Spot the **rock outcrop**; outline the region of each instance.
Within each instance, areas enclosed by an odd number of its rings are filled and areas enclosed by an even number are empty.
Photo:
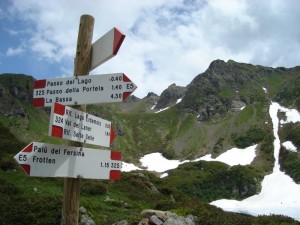
[[[197,219],[193,216],[189,215],[186,217],[179,216],[176,214],[171,212],[147,209],[148,210],[144,210],[141,212],[142,220],[139,222],[135,222],[130,224],[133,225],[194,225],[196,224],[195,220]],[[129,225],[128,221],[123,220],[114,224],[112,225]]]
[[[79,209],[80,218],[79,225],[95,225],[95,223],[89,216],[85,208],[81,206]]]
[[[231,60],[225,62],[222,60],[214,60],[204,73],[200,74],[187,86],[185,95],[182,101],[184,109],[189,112],[196,114],[199,121],[218,120],[224,118],[228,111],[243,107],[254,102],[265,101],[266,97],[265,93],[263,92],[264,74],[270,75],[276,71],[276,69],[265,67],[261,67],[243,63],[237,63]]]
[[[27,117],[26,111],[25,110],[19,102],[19,101],[10,97],[10,93],[5,88],[0,85],[0,113],[4,114],[7,117]],[[14,90],[19,94],[18,90],[16,87],[12,89]]]
[[[0,113],[1,113],[8,117],[23,117],[27,118],[27,114],[24,108],[21,103],[22,101],[31,104],[33,96],[32,90],[32,86],[34,79],[31,77],[24,75],[15,75],[5,74],[1,75],[0,86]]]
[[[167,89],[163,91],[155,107],[155,109],[159,110],[168,107],[170,107],[176,104],[177,100],[183,97],[185,89],[185,87],[179,86],[175,85],[177,84],[171,84]]]

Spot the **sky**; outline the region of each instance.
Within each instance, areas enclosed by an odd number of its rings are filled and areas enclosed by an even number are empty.
[[[220,59],[226,61],[230,59],[235,61],[273,67],[293,67],[300,64],[300,2],[296,0],[167,0],[115,0],[111,1],[99,0],[50,0],[46,1],[34,0],[0,0],[0,73],[20,73],[30,75],[37,79],[47,79],[73,76],[73,63],[75,54],[80,16],[87,13],[95,18],[93,42],[99,38],[114,27],[118,28],[126,37],[117,55],[92,71],[89,75],[94,75],[110,73],[125,73],[138,87],[133,94],[140,98],[144,98],[150,91],[160,95],[163,90],[174,83],[180,86],[186,86],[199,74],[204,72],[213,60]]]
[[[294,109],[288,109],[279,105],[278,103],[272,102],[269,108],[269,113],[272,120],[274,139],[274,156],[275,160],[273,170],[271,174],[265,176],[262,182],[262,186],[261,191],[257,194],[240,201],[227,199],[220,199],[209,203],[228,211],[236,212],[254,215],[263,215],[278,214],[288,216],[300,221],[299,211],[300,209],[300,185],[295,183],[290,176],[280,170],[279,159],[279,154],[281,145],[285,147],[287,150],[295,152],[299,151],[291,141],[281,142],[279,136],[279,127],[287,123],[293,123],[300,122],[300,113]],[[231,166],[238,165],[250,165],[256,156],[256,150],[257,144],[243,149],[234,148],[226,151],[216,158],[212,158],[210,154],[206,155],[194,160],[187,160],[183,161],[177,160],[169,160],[163,157],[162,154],[158,152],[145,155],[140,159],[141,167],[138,167],[133,164],[124,162],[122,164],[122,171],[126,172],[134,170],[140,170],[144,169],[161,173],[160,177],[163,179],[168,176],[168,171],[177,168],[180,164],[194,162],[201,160],[210,161],[219,161],[227,164]],[[278,112],[285,113],[286,119],[284,120],[279,120],[278,116]]]

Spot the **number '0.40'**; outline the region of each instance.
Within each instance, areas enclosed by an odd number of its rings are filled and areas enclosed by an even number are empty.
[[[112,76],[110,80],[113,81],[122,81],[122,76],[113,76],[113,78]]]

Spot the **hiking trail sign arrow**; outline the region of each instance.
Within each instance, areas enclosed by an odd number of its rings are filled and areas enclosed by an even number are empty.
[[[74,105],[89,104],[106,103],[123,102],[137,87],[124,73],[114,73],[113,74],[109,74],[85,76],[51,79],[37,80],[34,82],[33,107],[39,107],[52,106],[56,101],[65,105]]]
[[[29,176],[44,177],[64,177],[94,179],[102,179],[119,180],[121,175],[121,169],[122,165],[121,158],[121,152],[117,151],[102,150],[86,148],[67,146],[55,145],[36,142],[32,142],[17,154],[14,158]]]
[[[53,107],[51,107],[50,123],[49,128],[49,136],[56,137],[68,140],[75,141],[88,144],[92,144],[106,147],[110,147],[115,137],[115,133],[111,126],[111,122],[92,115],[72,108],[58,103],[54,103]]]
[[[117,54],[120,47],[125,37],[125,35],[120,32],[117,28],[113,28],[94,43],[92,44],[91,63],[90,70],[94,69],[111,58]]]

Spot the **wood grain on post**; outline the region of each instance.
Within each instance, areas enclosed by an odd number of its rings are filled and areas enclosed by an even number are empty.
[[[90,69],[91,59],[91,50],[93,33],[94,25],[94,17],[87,15],[82,15],[80,19],[79,31],[78,34],[76,54],[74,62],[74,76],[81,76],[88,75]],[[62,218],[61,225],[78,225],[79,214],[80,198],[80,178],[65,178],[64,183],[64,194],[62,214]],[[69,146],[83,147],[83,144],[78,142],[69,141]],[[85,112],[87,107],[84,105],[76,105],[72,107]]]

